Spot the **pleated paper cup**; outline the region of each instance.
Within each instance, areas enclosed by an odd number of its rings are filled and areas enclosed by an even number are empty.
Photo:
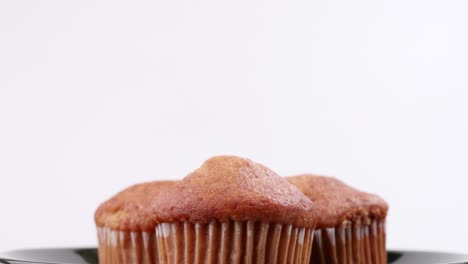
[[[222,223],[215,220],[208,224],[193,224],[189,222],[163,223],[156,226],[156,236],[159,253],[159,261],[163,264],[184,263],[188,264],[235,263],[254,263],[258,264],[265,263],[286,263],[309,264],[313,239],[313,229],[296,227],[280,224],[272,224],[250,221],[241,222],[233,221]]]
[[[117,230],[104,227],[100,227],[98,230],[98,248],[99,264],[155,264],[159,263],[158,259],[159,259],[157,251],[157,245],[154,232],[133,232]]]
[[[387,263],[386,246],[385,220],[364,220],[358,219],[357,221],[344,223],[340,227],[318,229],[314,231],[314,241],[311,259],[311,263],[318,264],[343,264],[352,263],[381,264]]]

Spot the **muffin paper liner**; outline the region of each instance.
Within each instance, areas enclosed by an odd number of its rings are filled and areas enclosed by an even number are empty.
[[[111,229],[109,228],[102,227],[98,229],[98,248],[99,264],[114,264],[118,263],[127,264],[157,264],[158,262],[157,246],[154,232],[131,232]]]
[[[385,242],[386,238],[385,229],[385,220],[372,220],[362,221],[360,219],[353,223],[346,223],[338,227],[332,228],[325,228],[314,230],[314,240],[311,259],[311,263],[318,264],[348,264],[361,263],[378,264],[387,263],[386,249]]]
[[[291,225],[273,224],[250,221],[232,221],[223,223],[216,221],[206,224],[193,224],[189,222],[163,223],[156,226],[156,238],[159,251],[159,263],[165,264],[180,263],[192,264],[231,263],[288,263],[309,264],[313,239],[313,229],[296,227]]]

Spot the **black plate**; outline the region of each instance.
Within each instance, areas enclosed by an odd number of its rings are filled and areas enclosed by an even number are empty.
[[[85,264],[98,264],[98,260],[96,248],[63,248],[61,249],[33,249],[12,251],[0,254],[0,263],[7,264],[13,264],[26,263],[29,261],[37,262],[56,263]],[[411,264],[416,263],[420,264],[443,263],[468,263],[468,256],[466,255],[434,252],[389,250],[388,253],[388,263],[397,264]],[[21,260],[26,261],[26,262],[22,262],[12,261],[12,259]]]

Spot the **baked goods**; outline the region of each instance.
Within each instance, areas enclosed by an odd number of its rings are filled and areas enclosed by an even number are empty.
[[[165,189],[174,184],[174,181],[157,181],[134,185],[120,192],[99,206],[95,213],[95,220],[98,231],[98,242],[99,262],[102,264],[126,263],[139,264],[153,264],[158,263],[158,258],[154,232],[155,226],[149,204],[155,200],[160,191]]]
[[[247,159],[233,156],[216,156],[204,162],[202,166],[179,181],[160,181],[138,184],[124,190],[100,205],[95,214],[99,244],[99,262],[104,264],[125,263],[145,264],[188,263],[295,263],[299,264],[318,263],[386,263],[385,232],[385,221],[388,209],[387,203],[378,196],[357,190],[334,178],[309,174],[283,178],[264,166]]]
[[[359,191],[334,178],[330,177],[311,175],[302,175],[286,178],[314,202],[314,211],[318,214],[317,225],[314,235],[314,240],[311,261],[315,263],[386,263],[385,232],[385,220],[388,209],[387,203],[379,196]]]
[[[208,160],[199,168],[174,185],[162,192],[158,199],[152,204],[153,209],[160,263],[309,263],[313,232],[316,222],[316,216],[312,202],[286,180],[264,166],[243,158],[232,156],[217,156]]]

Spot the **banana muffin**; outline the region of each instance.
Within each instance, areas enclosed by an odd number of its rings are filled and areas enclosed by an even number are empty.
[[[159,193],[175,183],[172,181],[155,181],[134,185],[120,192],[100,205],[95,213],[95,218],[98,234],[98,242],[99,264],[106,264],[124,263],[141,264],[154,264],[158,263],[158,252],[155,237],[155,225],[152,212],[150,208],[150,203],[156,200]]]
[[[312,202],[294,186],[271,170],[247,159],[233,156],[216,156],[204,162],[202,166],[171,187],[165,190],[153,204],[153,212],[155,217],[157,242],[161,263],[293,263],[304,264],[309,263],[312,246],[313,233],[316,222],[316,215]]]
[[[313,210],[318,216],[316,229],[314,233],[314,240],[311,259],[311,263],[372,263],[377,264],[386,263],[385,228],[385,220],[388,209],[387,203],[379,196],[357,190],[334,178],[307,174],[286,178],[315,203]]]

